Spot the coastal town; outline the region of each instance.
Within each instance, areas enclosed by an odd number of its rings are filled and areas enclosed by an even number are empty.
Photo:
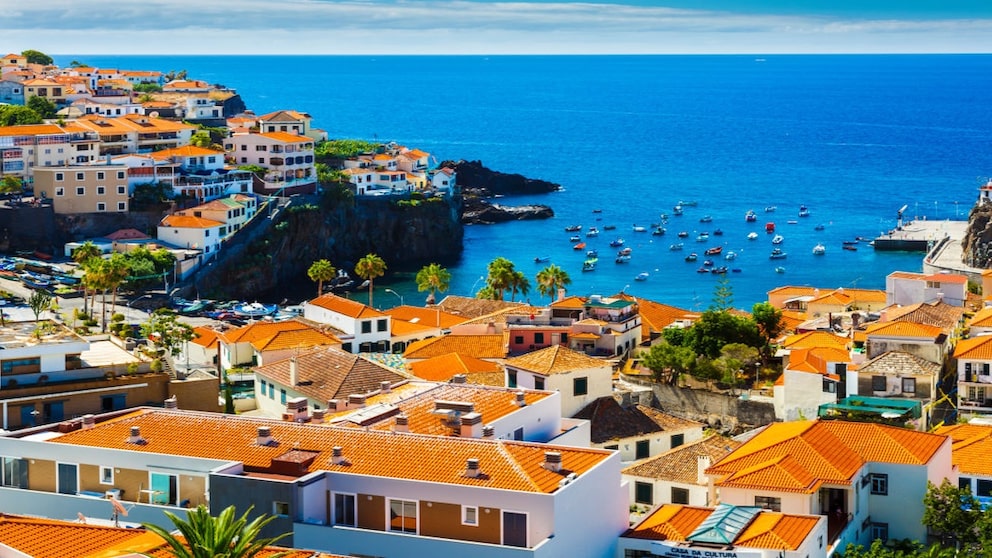
[[[906,222],[875,240],[881,249],[921,244],[921,271],[891,271],[882,289],[782,284],[749,309],[735,308],[727,284],[717,282],[709,309],[685,309],[621,290],[586,296],[569,295],[569,272],[551,263],[533,277],[546,305],[514,300],[530,280],[507,259],[494,258],[476,296],[447,295],[450,273],[428,260],[416,276],[417,289],[429,295],[424,307],[404,303],[386,310],[374,303],[374,286],[389,264],[373,251],[345,270],[315,252],[300,305],[269,304],[250,299],[209,304],[198,295],[221,262],[243,257],[246,243],[276,235],[286,214],[311,210],[313,198],[358,199],[404,207],[448,202],[460,195],[458,172],[415,146],[331,139],[300,106],[255,116],[235,91],[174,72],[55,65],[41,52],[29,51],[0,58],[0,191],[7,200],[0,214],[9,245],[0,267],[0,556],[169,556],[170,544],[193,545],[180,522],[264,518],[255,535],[266,545],[260,556],[365,556],[825,558],[835,556],[928,556],[976,555],[992,533],[992,461],[992,271],[961,263],[966,226]],[[30,241],[42,222],[75,232],[60,246]],[[976,210],[992,209],[992,182],[976,191]],[[141,210],[145,226],[114,227],[130,218]]]

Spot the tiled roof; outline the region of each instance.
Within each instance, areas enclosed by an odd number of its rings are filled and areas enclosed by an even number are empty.
[[[509,323],[510,316],[525,316],[534,315],[540,312],[543,308],[526,305],[516,305],[499,308],[487,314],[473,318],[467,319],[461,324],[486,324]]]
[[[894,337],[911,337],[927,339],[935,339],[945,333],[943,328],[914,322],[902,321],[885,322],[869,324],[866,328],[866,334],[869,338],[873,336]]]
[[[580,410],[573,418],[591,421],[591,442],[600,443],[659,432],[677,432],[697,428],[702,429],[702,423],[680,418],[657,409],[642,405],[622,406],[613,396],[606,396],[597,399]]]
[[[825,347],[846,348],[849,342],[847,338],[823,331],[813,331],[789,336],[782,341],[780,345],[781,348],[793,350],[802,348]]]
[[[399,320],[415,323],[432,327],[446,329],[463,322],[467,319],[462,316],[446,312],[437,307],[420,307],[407,305],[403,305],[385,311],[385,313],[393,317],[394,321]]]
[[[677,321],[691,321],[698,318],[699,314],[680,308],[660,303],[647,299],[634,297],[621,292],[615,297],[636,302],[639,308],[639,312],[642,322],[642,339],[650,339],[652,333],[659,333]]]
[[[968,339],[960,340],[955,347],[953,356],[958,359],[981,360],[992,360],[992,335],[982,335],[984,336],[973,337]]]
[[[796,551],[815,528],[820,518],[816,516],[805,516],[768,512],[761,512],[752,522],[734,541],[734,545],[751,548],[779,549]]]
[[[270,337],[258,339],[252,342],[252,346],[259,351],[272,351],[290,349],[299,349],[325,345],[342,345],[341,340],[330,334],[312,327],[301,327],[300,329],[277,331]]]
[[[942,368],[940,364],[928,361],[912,354],[900,351],[888,351],[860,365],[858,372],[867,374],[900,375],[928,375],[938,379]]]
[[[60,127],[53,124],[38,124],[34,125],[0,126],[0,136],[26,136],[63,134],[66,132]]]
[[[955,284],[967,284],[968,280],[967,276],[962,274],[940,273],[934,273],[936,274],[931,274],[924,277],[925,280],[932,282]]]
[[[312,304],[339,314],[353,318],[369,318],[384,317],[384,314],[362,303],[339,296],[332,293],[328,293],[310,300],[307,304]]]
[[[798,421],[772,424],[729,455],[708,469],[706,473],[718,476],[715,485],[720,486],[754,487],[778,491],[812,493],[822,483],[849,484],[857,471],[866,461],[901,464],[920,465],[927,463],[944,442],[946,437],[906,429],[871,423],[858,423],[833,420],[829,421]]]
[[[124,229],[120,229],[107,235],[106,238],[112,240],[121,240],[144,239],[149,239],[149,236],[136,229],[130,228],[126,228]]]
[[[986,306],[977,312],[972,318],[969,323],[969,326],[974,327],[992,327],[992,306]]]
[[[587,300],[585,297],[573,296],[567,296],[561,299],[553,301],[550,306],[553,308],[570,309],[584,309]]]
[[[207,349],[216,349],[218,344],[218,331],[212,327],[205,325],[194,328],[194,336],[192,342]]]
[[[464,335],[453,334],[421,340],[410,344],[405,351],[403,356],[408,359],[426,359],[444,355],[454,352],[480,359],[504,359],[508,350],[508,338],[506,333],[496,334]]]
[[[782,324],[784,332],[794,332],[799,325],[807,320],[805,312],[794,311],[790,310],[781,310],[782,316],[780,322]]]
[[[268,472],[274,459],[299,446],[317,454],[300,475],[319,470],[346,472],[351,474],[537,493],[555,493],[564,477],[573,472],[580,476],[612,456],[612,451],[557,446],[553,449],[562,454],[562,470],[556,473],[542,466],[547,445],[521,442],[428,436],[270,420],[234,415],[144,408],[98,424],[94,428],[71,432],[44,442],[132,451],[154,455],[186,456],[242,463],[249,471]],[[264,446],[256,444],[258,426],[268,426],[275,442]],[[479,459],[480,473],[475,479],[464,475],[467,459]],[[132,427],[138,427],[145,444],[127,443]],[[332,464],[331,457],[333,447],[343,448],[344,463]]]
[[[205,229],[225,226],[220,222],[195,216],[169,215],[161,221],[160,226],[176,228]]]
[[[390,332],[393,337],[402,336],[428,336],[436,334],[438,331],[436,327],[419,323],[413,323],[393,318],[390,321]]]
[[[296,375],[297,385],[291,387],[310,399],[325,402],[331,399],[344,399],[353,394],[364,394],[379,390],[383,381],[388,381],[392,384],[405,380],[405,376],[391,369],[362,357],[331,347],[313,347],[296,354]],[[290,386],[290,374],[291,358],[256,367],[255,371],[259,377],[286,386]]]
[[[957,424],[949,426],[942,426],[935,431],[936,434],[950,436],[952,440],[952,461],[962,474],[977,475],[992,477],[992,459],[988,459],[992,452],[992,426],[973,424]]]
[[[190,145],[177,147],[153,152],[149,154],[152,158],[159,160],[166,160],[175,157],[190,157],[213,156],[223,156],[223,151],[216,150]]]
[[[626,475],[670,481],[688,484],[699,484],[706,486],[708,482],[705,478],[703,483],[698,483],[698,461],[700,457],[708,457],[711,463],[715,463],[734,450],[741,446],[741,442],[715,434],[702,439],[670,450],[662,454],[634,463],[621,472]]]
[[[544,375],[560,374],[582,369],[611,367],[608,362],[588,356],[584,353],[559,345],[555,345],[506,360],[506,366]]]
[[[532,405],[550,396],[550,392],[513,389],[509,388],[449,383],[435,383],[427,390],[422,389],[405,398],[389,398],[392,402],[383,402],[392,394],[375,395],[367,399],[365,409],[379,408],[383,411],[390,411],[381,419],[370,418],[361,410],[335,414],[330,420],[334,425],[353,427],[367,427],[373,430],[392,431],[395,426],[395,414],[401,413],[407,415],[409,432],[437,436],[459,436],[460,423],[449,424],[448,419],[434,413],[437,401],[455,401],[471,404],[474,412],[481,414],[483,423],[490,423],[520,410],[516,402],[516,392],[523,392],[526,406]]]
[[[275,122],[291,122],[303,120],[310,116],[293,110],[278,110],[257,117],[258,121]]]
[[[811,348],[794,349],[790,352],[787,369],[791,371],[808,372],[824,375],[828,375],[828,363],[847,363],[851,361],[851,355],[844,349],[833,347],[815,347]]]
[[[937,301],[930,303],[920,303],[902,307],[893,307],[885,310],[885,321],[905,321],[926,324],[942,328],[946,331],[950,331],[958,325],[962,319],[965,308],[951,305],[941,301]]]
[[[669,504],[665,504],[660,507],[640,523],[622,535],[625,538],[631,538],[651,540],[661,540],[684,541],[711,513],[712,509]]]
[[[523,306],[525,304],[519,302],[515,302],[481,299],[469,297],[453,295],[448,295],[436,305],[443,311],[460,316],[466,319],[471,319],[490,314],[503,308]]]
[[[502,378],[503,370],[498,364],[473,357],[453,352],[447,354],[408,364],[410,371],[413,375],[426,380],[444,382],[449,381],[455,374],[464,374],[468,376],[478,373],[499,373]]]
[[[261,136],[283,143],[305,143],[314,142],[311,138],[286,132],[268,132],[259,134]]]
[[[282,321],[256,321],[241,327],[227,330],[219,333],[220,340],[225,343],[240,343],[263,344],[280,332],[297,331],[312,329],[317,329],[312,323],[298,319],[291,319]]]

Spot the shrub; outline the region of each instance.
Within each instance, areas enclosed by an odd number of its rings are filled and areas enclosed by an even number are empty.
[[[161,359],[156,359],[151,362],[150,368],[152,372],[160,372],[164,369],[164,365]]]

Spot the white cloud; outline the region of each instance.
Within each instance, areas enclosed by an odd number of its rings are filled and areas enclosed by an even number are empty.
[[[39,2],[0,0],[0,50],[15,51],[31,48],[53,53],[79,54],[102,53],[464,53],[630,53],[823,52],[992,52],[991,20],[867,20],[732,13],[612,4],[580,3],[471,2],[460,0],[353,1],[271,0],[145,0],[129,3],[106,0],[47,0]]]

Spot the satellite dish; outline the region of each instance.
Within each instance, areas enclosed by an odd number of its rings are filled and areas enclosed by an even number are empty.
[[[159,112],[157,111],[152,111],[148,116],[152,118],[158,118],[159,116]]]

